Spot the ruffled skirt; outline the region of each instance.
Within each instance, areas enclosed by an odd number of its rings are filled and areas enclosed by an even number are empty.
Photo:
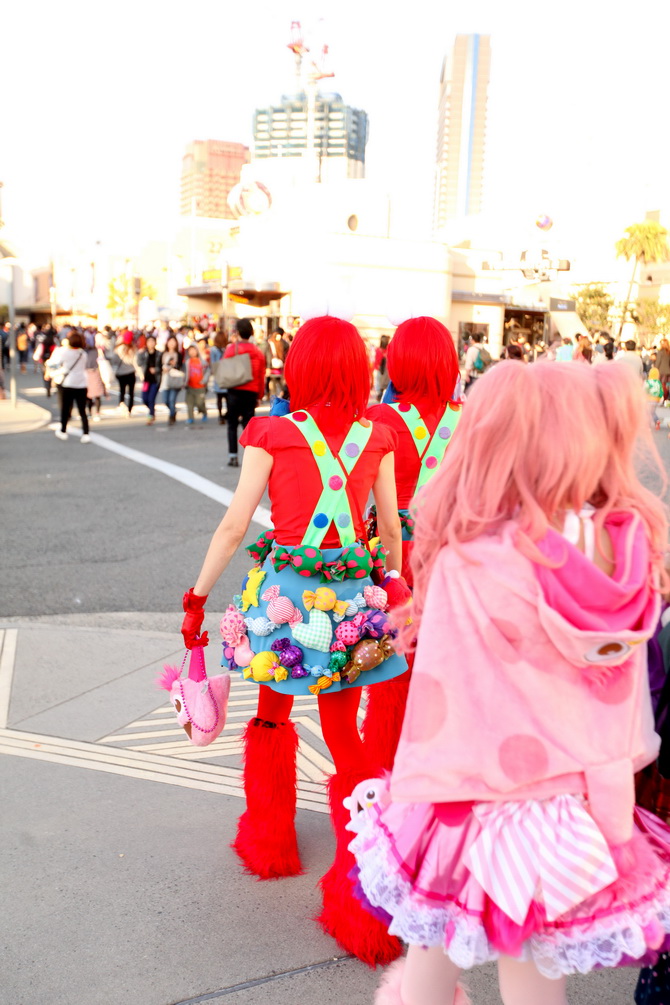
[[[464,970],[495,959],[502,953],[533,962],[549,978],[604,967],[651,965],[670,944],[670,831],[658,818],[636,807],[632,840],[619,848],[608,848],[580,796],[559,796],[539,802],[487,804],[478,803],[424,804],[389,803],[387,782],[363,783],[374,796],[372,805],[354,792],[351,829],[357,833],[350,846],[358,864],[352,874],[357,895],[371,913],[387,922],[390,932],[409,944],[429,947],[442,945],[453,962]],[[597,891],[579,900],[580,884]],[[562,901],[573,905],[558,915]],[[580,840],[589,846],[575,855]]]

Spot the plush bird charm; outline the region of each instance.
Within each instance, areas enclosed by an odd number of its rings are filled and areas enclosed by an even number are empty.
[[[388,781],[383,778],[365,779],[357,785],[350,796],[346,797],[343,801],[344,806],[350,813],[351,818],[344,828],[358,834],[362,829],[370,814],[370,810],[374,807],[378,810],[383,810],[390,802],[390,797]]]
[[[210,744],[219,736],[225,725],[228,699],[232,680],[227,672],[208,678],[206,673],[202,646],[192,650],[188,676],[182,677],[183,668],[166,665],[161,676],[157,680],[158,686],[168,691],[177,717],[178,724],[183,728],[191,743],[197,746],[205,746]]]

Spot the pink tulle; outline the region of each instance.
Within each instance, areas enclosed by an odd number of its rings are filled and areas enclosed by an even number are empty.
[[[180,677],[181,673],[181,668],[174,665],[164,664],[163,671],[156,679],[156,686],[169,692],[171,691],[174,681]]]

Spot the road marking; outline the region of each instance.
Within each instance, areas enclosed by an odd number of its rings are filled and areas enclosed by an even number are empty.
[[[194,765],[172,757],[127,749],[120,751],[99,744],[70,740],[6,729],[0,729],[0,753],[137,778],[238,797],[244,799],[241,770],[200,764]],[[328,813],[327,799],[322,786],[311,786],[307,781],[298,784],[298,807],[321,813]]]
[[[12,682],[17,645],[18,629],[8,629],[0,631],[0,729],[7,727]]]
[[[181,483],[228,508],[233,498],[233,492],[199,475],[188,469],[127,446],[98,433],[89,432],[91,442],[136,463],[143,465],[159,472]],[[260,506],[253,512],[252,521],[265,528],[271,528],[272,524],[269,510]],[[83,432],[78,428],[72,428],[68,431],[73,435],[80,437]]]

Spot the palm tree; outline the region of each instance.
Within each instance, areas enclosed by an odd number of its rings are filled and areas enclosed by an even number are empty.
[[[668,230],[656,221],[647,220],[640,223],[634,224],[625,229],[625,236],[615,243],[617,257],[623,257],[627,260],[633,260],[634,264],[627,296],[623,308],[619,330],[619,339],[621,336],[626,317],[639,264],[648,264],[656,262],[664,262],[670,260],[670,247],[668,243]]]

